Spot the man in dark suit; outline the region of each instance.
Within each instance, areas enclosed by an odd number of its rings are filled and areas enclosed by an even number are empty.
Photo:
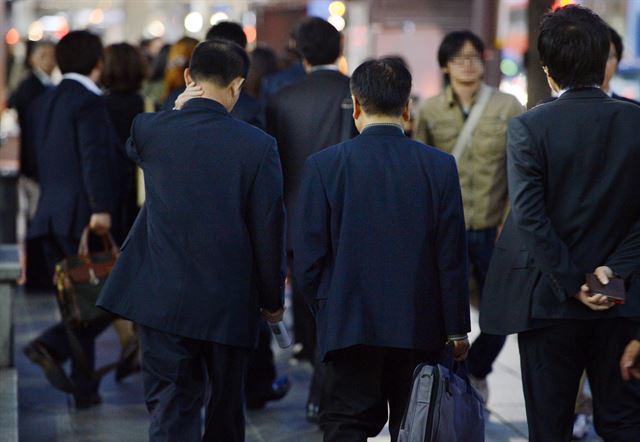
[[[349,79],[338,71],[336,64],[341,52],[341,37],[338,31],[325,20],[316,17],[307,19],[297,28],[296,45],[302,55],[305,68],[308,73],[305,78],[280,90],[267,102],[266,121],[267,131],[278,140],[284,178],[285,200],[288,211],[288,249],[291,260],[291,237],[295,220],[291,217],[294,211],[303,165],[308,156],[327,147],[355,136],[357,132],[351,117],[352,106],[350,98]],[[297,287],[294,275],[293,284],[293,300],[294,332],[296,343],[301,348],[294,353],[295,359],[315,362],[315,339],[314,322]],[[320,398],[320,390],[322,383],[322,368],[316,363],[316,375],[312,383],[307,408],[307,419],[316,421]]]
[[[36,173],[35,154],[28,135],[31,131],[27,117],[27,111],[32,102],[46,91],[54,86],[51,76],[56,66],[55,55],[55,43],[49,41],[35,42],[29,57],[30,73],[20,84],[9,99],[8,106],[17,110],[21,133],[21,154],[20,158],[21,174],[32,179],[36,179]]]
[[[33,101],[49,89],[55,86],[51,76],[56,66],[55,55],[55,44],[51,41],[41,41],[39,42],[29,42],[28,59],[29,74],[20,84],[9,99],[8,106],[16,110],[20,127],[20,175],[19,185],[21,225],[25,232],[34,215],[39,197],[39,188],[37,182],[36,160],[33,142],[33,113],[37,113],[38,109],[32,109],[32,115],[28,111]],[[51,275],[47,273],[40,243],[36,240],[27,240],[23,242],[27,268],[25,274],[27,288],[48,290],[51,286]],[[17,239],[22,242],[23,238]]]
[[[103,48],[99,37],[86,31],[73,31],[63,38],[56,47],[56,58],[64,79],[57,87],[39,97],[31,106],[39,109],[34,124],[34,143],[41,194],[35,216],[29,228],[28,237],[41,240],[47,265],[47,275],[53,275],[55,264],[67,256],[76,255],[82,230],[88,225],[97,233],[106,233],[111,227],[112,215],[118,204],[118,178],[116,166],[120,153],[100,90],[96,85],[101,73]],[[98,384],[77,361],[73,361],[71,378],[75,387],[71,386],[60,365],[72,355],[64,325],[61,323],[49,329],[25,348],[26,357],[42,366],[49,381],[55,386],[65,391],[73,391],[77,408],[84,408],[99,403]],[[77,328],[76,333],[86,355],[89,372],[93,370],[95,352],[94,345],[95,338],[110,322],[102,322]]]
[[[468,297],[468,267],[465,226],[458,174],[454,157],[403,136],[402,122],[408,120],[411,75],[403,64],[387,59],[366,61],[354,71],[351,82],[354,106],[353,114],[360,136],[311,155],[306,162],[299,191],[294,233],[294,273],[300,289],[315,314],[320,355],[327,364],[326,394],[320,421],[324,429],[324,441],[363,442],[379,433],[386,423],[388,408],[391,440],[396,440],[411,388],[413,371],[419,362],[436,363],[449,339],[455,341],[456,359],[463,360],[469,347],[467,333],[470,329]]]
[[[606,440],[640,441],[640,382],[622,383],[618,362],[625,346],[636,333],[640,316],[640,298],[634,274],[640,267],[640,183],[637,171],[640,167],[639,144],[635,127],[640,119],[640,107],[610,98],[597,86],[602,83],[609,50],[609,32],[606,24],[587,8],[568,6],[546,15],[542,22],[538,48],[549,83],[561,95],[557,100],[536,107],[511,121],[508,131],[508,174],[511,209],[491,262],[482,302],[491,308],[481,309],[480,325],[484,332],[498,334],[518,333],[530,441],[570,441],[574,406],[581,374],[586,369],[593,394],[596,432]],[[625,305],[615,305],[602,295],[590,293],[584,275],[593,271],[604,282],[614,274],[626,280],[628,294]]]
[[[204,441],[244,441],[243,381],[249,352],[255,345],[261,308],[266,321],[277,322],[282,318],[285,269],[282,176],[276,142],[260,130],[230,116],[230,112],[238,99],[246,70],[246,53],[238,46],[225,40],[210,40],[197,45],[185,75],[187,84],[194,82],[202,86],[204,96],[189,100],[181,110],[139,115],[134,121],[126,152],[145,172],[146,202],[122,248],[122,254],[97,302],[100,307],[139,324],[141,341],[146,402],[151,418],[150,441],[201,441],[200,409],[207,392]]]
[[[264,128],[264,124],[261,122],[260,111],[260,106],[258,102],[244,91],[242,91],[238,100],[231,113],[232,116],[260,128]],[[206,35],[207,40],[217,38],[222,39],[236,43],[241,47],[246,50],[247,42],[247,37],[241,25],[234,22],[225,21],[212,26],[208,31]],[[247,72],[243,75],[246,79]]]

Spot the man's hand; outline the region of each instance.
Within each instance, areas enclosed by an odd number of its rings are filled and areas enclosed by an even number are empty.
[[[454,360],[457,362],[463,362],[467,357],[470,345],[468,338],[464,338],[466,339],[452,341],[454,345]]]
[[[261,309],[261,317],[269,323],[274,324],[279,322],[282,321],[284,313],[284,309],[283,307],[275,311],[270,311],[263,309]]]
[[[581,285],[581,291],[573,296],[590,309],[596,311],[604,311],[608,310],[616,304],[612,302],[605,296],[597,293],[592,293],[587,284]],[[600,282],[604,285],[608,284],[613,275],[613,271],[607,266],[602,266],[595,269],[594,273]]]
[[[607,285],[610,281],[611,278],[613,278],[613,273],[612,269],[606,266],[599,266],[594,272],[594,273],[598,279],[603,285]]]
[[[106,213],[95,213],[91,215],[89,223],[89,228],[94,232],[99,235],[103,235],[108,233],[111,227],[111,214],[104,212]]]
[[[620,366],[623,380],[627,381],[633,378],[640,380],[640,340],[632,340],[626,347],[620,362]]]
[[[184,104],[188,101],[193,98],[201,97],[204,93],[202,87],[192,82],[186,87],[185,91],[178,96],[174,104],[175,109],[179,110],[183,108]]]

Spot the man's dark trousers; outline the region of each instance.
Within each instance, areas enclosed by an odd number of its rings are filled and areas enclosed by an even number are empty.
[[[139,326],[142,352],[142,366],[146,405],[151,417],[149,436],[150,442],[197,441],[208,441],[243,442],[245,433],[244,399],[243,385],[249,351],[244,348],[187,338],[163,332],[144,326]],[[201,408],[204,403],[206,407],[204,434],[201,436]]]
[[[478,230],[467,230],[467,235],[470,264],[473,266],[475,280],[477,284],[479,296],[481,297],[495,242],[497,233],[495,228]],[[474,377],[482,379],[491,373],[493,364],[505,343],[506,336],[481,333],[476,339],[470,349],[467,361],[469,371]]]
[[[72,366],[71,378],[76,388],[76,394],[83,396],[88,396],[98,391],[99,381],[91,379],[89,375],[73,356],[64,323],[60,322],[46,330],[42,335],[37,338],[38,342],[45,346],[55,360],[61,364],[71,358]],[[53,275],[56,264],[66,257],[76,255],[79,241],[72,238],[54,237],[42,238],[42,244],[48,275]],[[103,320],[84,327],[79,327],[74,330],[82,348],[87,364],[87,369],[93,371],[95,367],[95,339],[111,324],[112,318],[107,318]]]
[[[518,334],[524,392],[527,405],[527,420],[531,442],[570,441],[571,437],[575,398],[578,392],[579,383],[585,364],[593,397],[595,413],[595,430],[607,442],[625,442],[640,441],[640,416],[637,412],[637,405],[640,401],[640,380],[623,382],[618,364],[612,362],[620,359],[626,345],[637,331],[638,323],[627,319],[619,318],[602,320],[563,320],[552,326],[524,332]]]
[[[328,358],[323,401],[320,421],[324,431],[324,442],[366,442],[368,437],[374,437],[379,434],[388,420],[392,442],[396,442],[412,386],[414,369],[421,363],[436,364],[442,353],[369,346],[356,346],[333,352]]]

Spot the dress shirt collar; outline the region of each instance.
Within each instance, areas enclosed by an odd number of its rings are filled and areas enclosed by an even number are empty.
[[[383,135],[404,136],[404,131],[402,126],[398,124],[392,123],[372,123],[374,124],[369,124],[364,127],[360,135]]]
[[[338,67],[334,64],[327,64],[323,65],[319,65],[311,67],[309,71],[310,73],[322,70],[337,71],[339,71]]]
[[[33,75],[45,86],[54,86],[54,82],[52,78],[43,71],[41,69],[37,68],[34,67],[32,71]]]
[[[102,92],[98,86],[88,77],[84,75],[76,73],[67,73],[62,76],[63,80],[67,79],[76,81],[83,85],[86,89],[93,93],[97,95],[102,95]]]
[[[203,108],[208,109],[217,113],[228,114],[226,108],[220,103],[214,100],[200,97],[201,98],[193,98],[189,100],[184,104],[183,109],[192,109]]]

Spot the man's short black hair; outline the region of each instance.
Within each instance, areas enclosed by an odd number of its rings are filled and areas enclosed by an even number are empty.
[[[623,56],[624,46],[621,37],[615,29],[609,26],[610,39],[610,43],[615,47],[616,52],[616,56],[618,63],[619,63]]]
[[[204,41],[198,44],[194,50],[191,58],[189,67],[191,77],[196,81],[211,81],[222,87],[229,85],[235,78],[240,77],[246,78],[246,71],[248,68],[249,59],[244,49],[238,45],[230,41],[221,39],[214,39]]]
[[[548,69],[548,73],[561,89],[593,86],[602,84],[610,47],[610,34],[608,25],[596,14],[588,8],[576,5],[569,5],[548,13],[543,17],[537,45],[542,65]]]
[[[332,25],[324,19],[316,17],[311,17],[304,20],[297,29],[296,34],[296,47],[306,61],[313,66],[332,64],[337,60],[341,52],[341,37],[339,31]]]
[[[210,27],[206,35],[206,39],[208,40],[216,38],[224,40],[228,40],[233,42],[240,46],[241,48],[246,49],[247,43],[247,37],[241,25],[235,22],[228,21],[224,21]]]
[[[82,31],[73,31],[64,36],[56,46],[56,59],[60,70],[63,74],[70,73],[76,73],[88,76],[103,58],[103,46],[100,37],[88,31],[80,30]]]
[[[351,91],[367,114],[374,115],[401,116],[410,96],[412,85],[412,76],[404,63],[395,58],[382,58],[365,61],[353,72],[350,82]]]
[[[447,34],[441,43],[438,52],[438,61],[441,68],[445,68],[450,61],[458,54],[466,42],[470,42],[482,58],[485,50],[484,44],[478,36],[470,31],[464,30],[462,31],[455,31]]]

